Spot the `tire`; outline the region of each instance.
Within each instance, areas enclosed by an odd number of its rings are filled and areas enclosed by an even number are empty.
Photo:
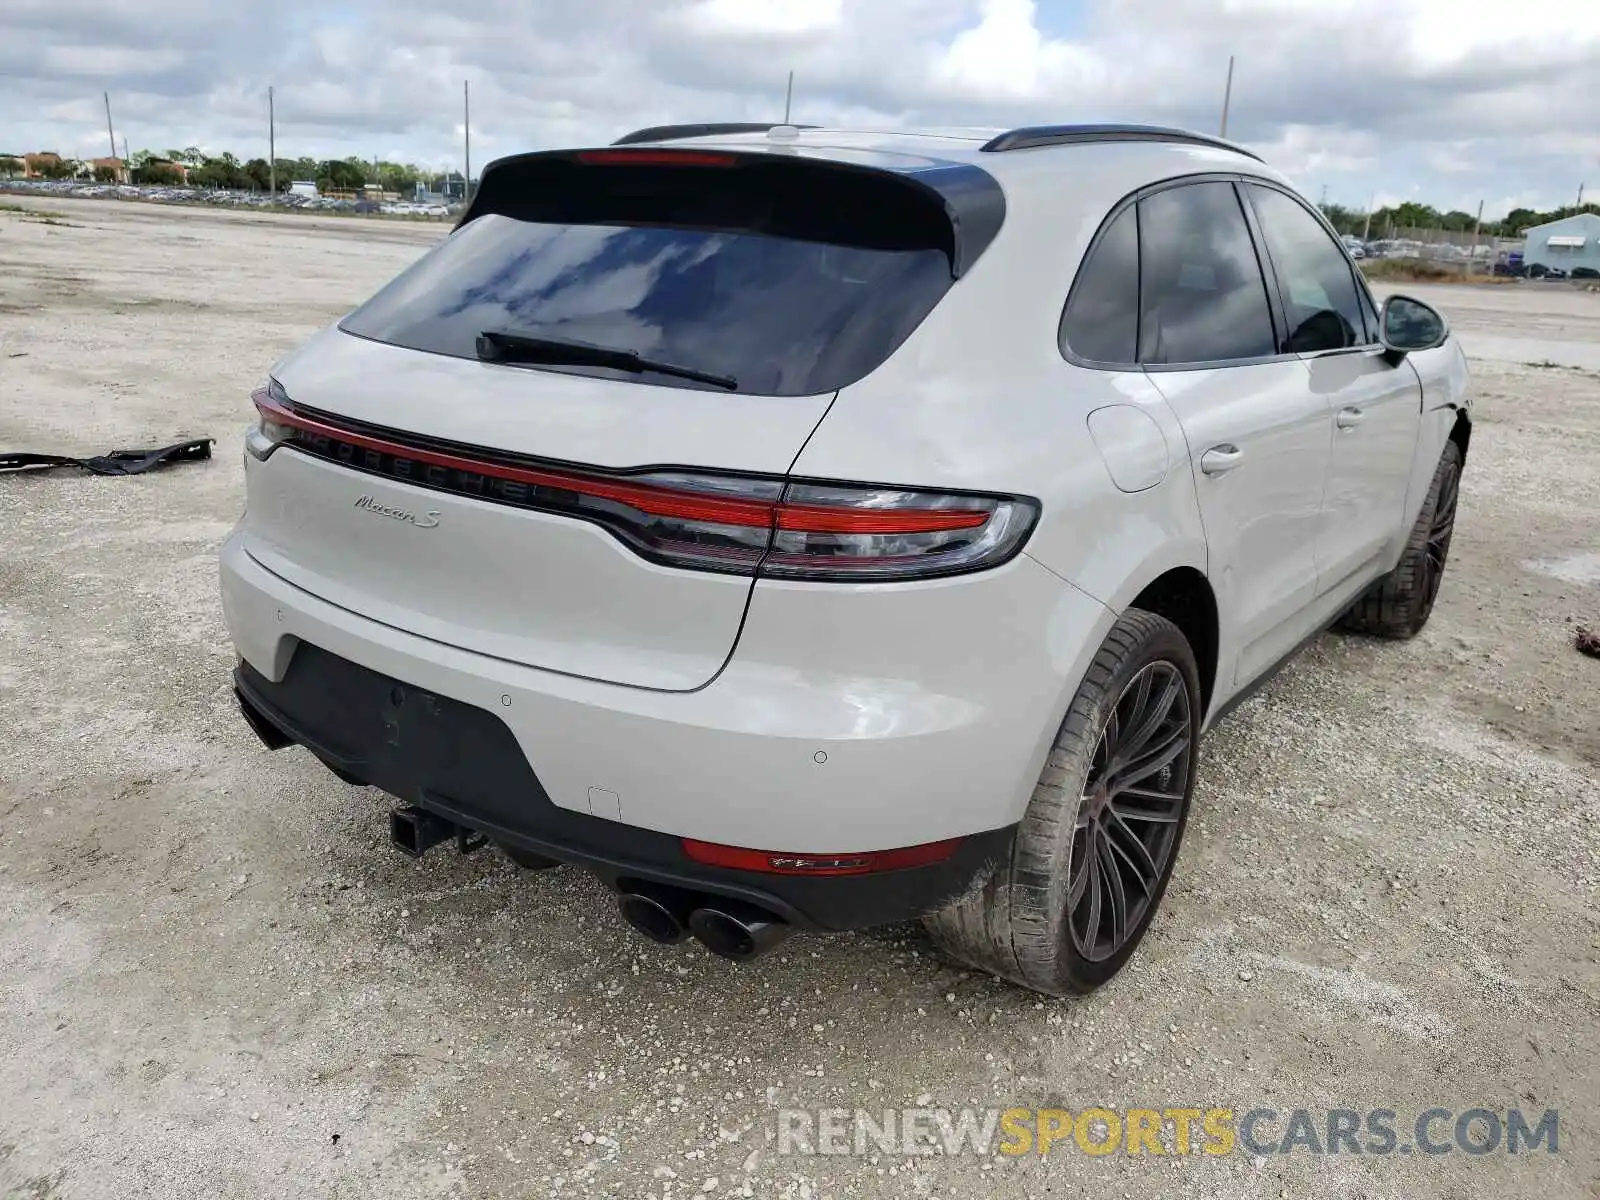
[[[1010,858],[978,892],[922,919],[933,940],[952,957],[1040,992],[1057,996],[1091,992],[1116,974],[1136,949],[1164,895],[1186,824],[1194,782],[1202,711],[1198,671],[1191,647],[1177,627],[1161,616],[1135,609],[1126,611],[1108,634],[1070,706],[1017,831]],[[1131,744],[1165,699],[1170,705],[1133,762],[1147,766],[1167,753],[1167,739],[1180,744],[1163,769],[1132,780],[1138,791],[1163,794],[1161,801],[1107,787],[1107,746]],[[1123,896],[1121,937],[1114,936],[1118,892]],[[1130,834],[1145,848],[1144,860],[1128,840]],[[1115,766],[1112,782],[1131,769]],[[1094,894],[1102,897],[1098,911],[1092,908]]]
[[[1395,569],[1375,582],[1339,620],[1340,629],[1392,639],[1410,639],[1426,625],[1433,609],[1446,565],[1453,530],[1463,461],[1459,445],[1454,440],[1447,442],[1401,558]]]

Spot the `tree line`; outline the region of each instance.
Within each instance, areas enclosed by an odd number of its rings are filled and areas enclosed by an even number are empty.
[[[242,161],[230,152],[210,156],[194,146],[160,152],[144,149],[130,155],[126,163],[131,183],[173,186],[184,184],[205,188],[267,191],[274,183],[273,164],[260,157]],[[386,191],[411,194],[419,182],[436,188],[447,179],[459,182],[459,174],[444,175],[413,164],[350,158],[322,160],[302,157],[275,159],[276,190],[286,192],[294,181],[315,181],[320,191],[356,190],[373,183]],[[79,160],[50,155],[37,165],[38,174],[51,179],[71,179],[89,175],[101,182],[116,182],[116,169],[108,164],[94,168]],[[25,166],[21,155],[0,155],[0,175],[23,175]]]
[[[195,146],[158,153],[143,149],[131,155],[127,163],[132,183],[176,186],[186,181],[196,187],[265,191],[272,185],[273,173],[265,157],[241,161],[231,153],[208,155]],[[315,181],[320,191],[356,190],[373,183],[390,192],[411,194],[419,181],[438,191],[448,182],[459,186],[459,173],[444,175],[410,164],[352,158],[321,160],[305,157],[276,159],[276,190],[287,191],[293,181]],[[1427,229],[1471,233],[1476,225],[1476,215],[1459,210],[1444,211],[1410,201],[1368,213],[1332,202],[1320,206],[1332,225],[1342,234],[1379,238],[1396,229]],[[1484,221],[1479,231],[1485,236],[1518,237],[1523,229],[1583,212],[1600,212],[1600,204],[1563,207],[1543,212],[1518,207],[1499,220]],[[109,165],[91,169],[78,160],[64,158],[44,163],[39,170],[46,178],[68,179],[91,173],[100,182],[114,182],[116,173]],[[20,156],[0,155],[0,175],[21,175],[25,168]]]
[[[1527,228],[1585,212],[1600,213],[1600,204],[1561,207],[1543,212],[1522,208],[1514,209],[1499,220],[1486,220],[1478,227],[1476,215],[1459,210],[1442,211],[1413,201],[1377,209],[1370,213],[1334,203],[1324,203],[1320,207],[1338,233],[1382,238],[1392,231],[1408,229],[1424,229],[1471,233],[1476,229],[1484,237],[1517,238]]]

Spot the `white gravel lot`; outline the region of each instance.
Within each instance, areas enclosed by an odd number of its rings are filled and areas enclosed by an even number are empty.
[[[633,936],[599,885],[575,871],[523,874],[494,853],[406,860],[387,847],[383,795],[342,785],[300,750],[267,754],[236,715],[215,580],[215,549],[242,507],[240,440],[250,393],[274,358],[360,301],[441,234],[438,226],[53,201],[0,212],[0,448],[90,453],[210,434],[220,442],[213,462],[120,481],[63,473],[0,482],[0,1197],[247,1197],[1118,1196],[1399,1198],[1600,1197],[1600,663],[1572,650],[1574,625],[1600,619],[1600,295],[1541,285],[1414,289],[1446,310],[1473,356],[1480,405],[1450,569],[1432,624],[1406,645],[1326,636],[1208,739],[1195,814],[1165,906],[1131,968],[1094,998],[1049,1002],[941,961],[914,926],[791,943],[746,968]],[[784,1157],[771,1140],[777,1107],[917,1105],[1395,1109],[1406,1120],[1427,1107],[1560,1110],[1558,1154],[1088,1156],[1065,1143],[1049,1156]]]

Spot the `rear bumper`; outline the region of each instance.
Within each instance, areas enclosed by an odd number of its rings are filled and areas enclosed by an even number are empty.
[[[235,689],[246,721],[269,749],[299,743],[347,781],[371,785],[502,843],[592,870],[613,888],[646,880],[759,905],[801,928],[842,930],[907,920],[938,907],[983,879],[1008,855],[1014,828],[993,830],[965,839],[952,857],[935,865],[856,876],[821,878],[762,874],[705,866],[686,857],[679,838],[554,806],[505,723],[491,713],[401,683],[302,643],[283,681],[273,684],[244,661],[234,672]]]
[[[241,659],[241,690],[274,727],[335,764],[346,715],[298,711],[279,690],[304,652],[325,655],[492,717],[538,788],[532,815],[491,806],[461,821],[541,854],[588,863],[613,878],[629,870],[671,882],[690,869],[704,889],[764,902],[800,921],[834,929],[890,921],[925,910],[972,883],[1020,819],[1068,701],[1113,618],[1108,611],[1025,556],[983,576],[893,586],[756,585],[735,654],[714,681],[694,692],[662,692],[558,674],[443,644],[342,608],[290,584],[252,558],[236,533],[220,552],[223,613]],[[903,900],[798,901],[739,889],[801,887],[841,895],[896,885],[887,875],[816,880],[721,872],[712,887],[681,855],[681,837],[768,851],[820,854],[892,849],[958,837],[972,843],[944,868],[915,868],[928,874]],[[447,801],[420,795],[428,780],[391,774],[371,781],[398,796],[450,816]]]

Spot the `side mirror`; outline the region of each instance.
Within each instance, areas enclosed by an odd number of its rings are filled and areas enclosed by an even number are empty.
[[[1381,339],[1392,361],[1398,362],[1407,353],[1432,349],[1442,345],[1448,337],[1448,326],[1443,316],[1426,303],[1404,295],[1392,295],[1384,301],[1380,314]]]

